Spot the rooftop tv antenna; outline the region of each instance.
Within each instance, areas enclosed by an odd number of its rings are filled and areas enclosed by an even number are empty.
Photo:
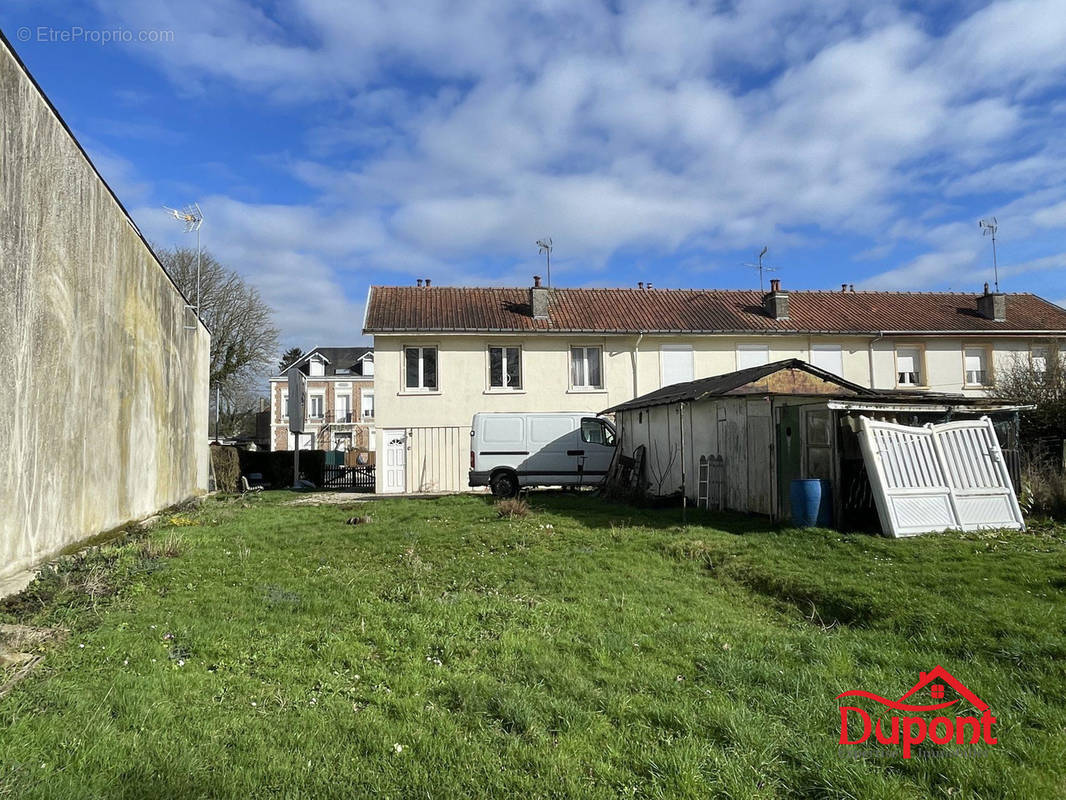
[[[996,292],[999,293],[998,274],[998,268],[996,248],[996,236],[998,229],[998,224],[997,220],[994,216],[983,219],[979,221],[979,226],[982,230],[982,235],[990,235],[992,242],[994,273],[994,280]]]
[[[193,309],[198,319],[200,319],[201,296],[201,262],[200,229],[203,219],[203,213],[196,202],[180,210],[167,207],[163,207],[172,217],[184,224],[184,233],[196,232],[196,282],[195,305],[186,304],[186,309]],[[195,328],[195,323],[191,326],[185,325],[186,328]]]
[[[547,262],[547,285],[550,289],[551,285],[550,261],[553,244],[550,236],[535,241],[538,248],[538,253],[542,254],[546,254]]]
[[[757,269],[759,273],[760,285],[760,291],[765,291],[764,280],[764,273],[772,272],[776,272],[777,268],[763,264],[763,259],[768,251],[768,246],[764,246],[757,257],[759,263],[745,263],[742,265],[750,268]]]

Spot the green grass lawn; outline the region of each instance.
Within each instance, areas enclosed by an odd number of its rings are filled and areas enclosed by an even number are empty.
[[[70,632],[0,703],[0,797],[565,797],[1050,798],[1066,796],[1066,544],[1055,528],[1020,534],[948,534],[898,541],[824,531],[771,530],[752,520],[707,515],[682,528],[678,511],[640,511],[582,495],[534,494],[532,516],[501,520],[482,497],[380,501],[354,508],[284,506],[295,495],[279,492],[257,498],[208,500],[200,509],[169,517],[149,534],[65,560],[62,568],[0,611],[0,621],[63,628]],[[992,706],[999,740],[975,758],[911,758],[841,757],[837,694],[860,687],[896,699],[937,663],[947,668]],[[371,523],[351,527],[346,518],[371,513]],[[918,745],[918,757],[940,749]]]

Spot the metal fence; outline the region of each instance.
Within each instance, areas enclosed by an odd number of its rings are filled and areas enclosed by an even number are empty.
[[[328,465],[324,467],[323,488],[334,489],[346,489],[373,492],[375,488],[375,469],[374,465],[354,466]]]

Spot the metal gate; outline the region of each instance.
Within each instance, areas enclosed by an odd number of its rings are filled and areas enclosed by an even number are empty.
[[[979,420],[926,425],[920,428],[873,420],[862,416],[859,438],[883,530],[889,535],[898,537],[948,529],[974,530],[984,528],[1025,528],[1007,467],[992,423],[986,416]]]
[[[348,466],[340,463],[340,465],[328,465],[324,466],[323,488],[334,489],[349,489],[374,492],[375,486],[375,465]]]

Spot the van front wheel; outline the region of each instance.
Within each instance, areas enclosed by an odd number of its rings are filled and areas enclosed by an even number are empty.
[[[513,497],[518,494],[519,487],[517,477],[513,472],[502,471],[492,477],[490,482],[492,493],[499,498],[508,498]]]

